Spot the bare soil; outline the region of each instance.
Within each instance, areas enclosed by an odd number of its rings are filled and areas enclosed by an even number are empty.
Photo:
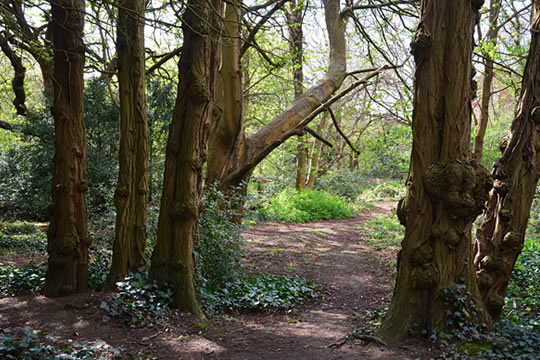
[[[367,312],[389,305],[393,285],[392,262],[397,254],[387,250],[378,250],[368,244],[368,237],[362,230],[363,223],[369,218],[389,212],[396,203],[378,203],[374,212],[349,219],[325,221],[300,225],[274,224],[253,227],[244,233],[248,255],[245,268],[251,273],[267,273],[285,275],[297,275],[316,282],[319,292],[319,298],[291,312],[239,313],[210,319],[205,323],[199,323],[187,314],[175,314],[165,324],[152,328],[130,328],[118,320],[104,321],[105,312],[99,308],[101,301],[110,294],[92,292],[63,298],[51,299],[40,296],[13,297],[0,299],[0,328],[17,328],[28,326],[62,338],[94,343],[121,349],[126,358],[149,359],[155,358],[164,359],[276,360],[387,359],[428,359],[436,357],[438,351],[422,340],[409,340],[405,343],[382,346],[353,339],[344,339],[351,331],[367,327],[364,316]],[[0,263],[7,261],[0,258]]]

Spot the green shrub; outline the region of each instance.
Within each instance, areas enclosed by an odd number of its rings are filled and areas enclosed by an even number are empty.
[[[352,171],[348,169],[342,169],[326,174],[322,177],[317,179],[315,185],[315,189],[323,189],[328,192],[350,200],[354,199],[369,187],[368,182],[362,181],[358,181],[363,178],[358,171]]]
[[[272,199],[270,210],[279,220],[296,223],[301,223],[329,219],[337,219],[350,217],[354,215],[354,212],[343,199],[337,196],[333,195],[321,190],[305,190],[299,193],[291,190],[284,190]]]
[[[241,310],[253,310],[257,311],[268,310],[289,310],[302,303],[308,299],[316,297],[316,286],[312,283],[296,277],[279,276],[271,275],[263,275],[252,278],[248,278],[242,277],[222,288],[216,289],[212,292],[208,292],[203,294],[205,302],[210,305],[212,309]]]
[[[12,266],[8,266],[0,267],[0,296],[12,296],[21,294],[38,292],[44,284],[45,278],[45,274],[47,267],[46,263],[37,264],[32,263],[20,267]]]
[[[199,219],[199,245],[195,252],[197,263],[197,281],[200,287],[210,291],[236,279],[239,275],[241,267],[241,259],[244,254],[242,247],[243,241],[241,234],[242,227],[233,221],[234,217],[239,215],[239,195],[227,195],[213,187],[205,193],[204,198],[205,208]]]
[[[133,327],[143,325],[147,325],[159,323],[163,321],[167,313],[174,303],[173,290],[166,285],[159,287],[156,281],[149,281],[148,272],[142,267],[137,272],[130,274],[122,281],[116,283],[116,293],[110,301],[102,301],[100,307],[113,317],[117,317],[122,318]]]
[[[359,195],[358,198],[365,201],[385,201],[398,200],[402,198],[405,194],[405,187],[399,183],[387,181],[382,183],[378,184]]]

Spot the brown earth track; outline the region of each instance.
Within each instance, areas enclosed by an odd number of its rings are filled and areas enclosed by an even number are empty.
[[[361,229],[366,219],[389,212],[394,203],[378,203],[374,212],[353,218],[304,224],[273,224],[252,227],[244,233],[248,254],[245,270],[249,273],[266,273],[298,276],[315,281],[319,289],[319,298],[291,312],[243,313],[208,320],[208,326],[201,327],[188,315],[178,314],[157,328],[132,329],[115,320],[103,322],[104,312],[98,307],[105,294],[93,292],[65,298],[51,299],[40,296],[15,297],[0,299],[0,328],[28,326],[62,338],[106,344],[143,359],[155,357],[162,359],[274,360],[373,359],[428,359],[436,356],[427,342],[415,340],[383,347],[372,344],[365,346],[352,340],[329,348],[354,329],[366,326],[362,314],[389,304],[393,282],[392,269],[389,263],[397,255],[390,251],[376,249],[368,244],[368,237]]]

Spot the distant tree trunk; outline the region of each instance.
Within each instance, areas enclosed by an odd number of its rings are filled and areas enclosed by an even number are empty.
[[[144,28],[144,20],[145,0],[119,0],[118,5],[118,12],[119,16],[117,36],[118,74],[119,82],[120,120],[119,170],[117,187],[115,192],[116,220],[116,229],[111,267],[107,280],[107,287],[112,290],[116,282],[124,278],[127,273],[145,264],[144,250],[146,241],[146,234],[144,226],[147,210],[147,200],[149,185],[149,173],[148,168],[149,150],[148,127],[146,115],[145,76]]]
[[[309,174],[305,187],[308,189],[313,189],[314,183],[316,178],[319,171],[319,158],[323,148],[323,144],[321,140],[315,139],[311,155],[311,161],[310,165]],[[328,112],[324,112],[318,125],[317,129],[317,133],[321,134],[325,127],[328,116]]]
[[[304,7],[298,4],[296,0],[291,0],[285,10],[289,36],[289,49],[292,53],[293,79],[294,91],[295,99],[298,99],[303,93],[303,32],[303,15]],[[308,148],[307,141],[304,135],[297,136],[297,149],[296,190],[300,191],[303,190],[306,184],[308,156]]]
[[[52,110],[55,126],[55,149],[51,217],[48,232],[48,267],[45,285],[43,291],[46,296],[62,296],[87,290],[88,248],[91,241],[88,234],[85,195],[88,189],[87,170],[87,144],[85,132],[83,110],[83,89],[84,45],[82,40],[84,19],[84,0],[51,0],[54,59],[54,104]]]
[[[510,137],[502,144],[503,152],[502,157],[495,163],[492,175],[495,180],[481,225],[476,234],[475,256],[474,263],[481,293],[490,316],[495,320],[499,319],[504,305],[504,299],[514,265],[523,247],[526,229],[532,203],[540,173],[540,27],[540,0],[534,0],[531,33],[531,42],[523,77],[520,101],[515,118],[512,124]]]
[[[158,223],[158,234],[156,247],[152,255],[151,277],[160,282],[166,281],[173,285],[177,307],[182,310],[189,312],[199,317],[203,316],[198,301],[194,283],[194,249],[198,240],[198,226],[203,165],[206,160],[206,146],[210,119],[212,115],[216,81],[219,62],[220,40],[222,19],[218,19],[217,11],[224,8],[221,0],[205,1],[189,0],[183,18],[183,30],[184,38],[183,49],[179,64],[179,79],[178,92],[167,144],[163,192]]]
[[[5,56],[9,59],[14,71],[14,77],[12,81],[12,87],[15,97],[13,101],[14,106],[18,115],[26,115],[27,109],[25,102],[26,98],[26,94],[24,86],[26,70],[22,62],[22,58],[15,53],[12,49],[8,42],[8,39],[4,35],[0,33],[0,47]]]
[[[209,143],[209,158],[207,178],[207,183],[219,182],[222,189],[233,189],[248,181],[255,167],[271,152],[291,136],[300,134],[304,130],[296,128],[300,122],[325,101],[341,86],[346,72],[346,55],[344,31],[344,22],[340,14],[339,2],[335,0],[324,0],[325,12],[330,45],[330,60],[328,70],[324,77],[317,83],[306,91],[273,120],[247,139],[244,134],[241,112],[235,111],[239,116],[232,117],[220,116],[219,112],[226,112],[226,104],[223,109],[216,109],[212,131],[211,139]],[[224,69],[229,61],[233,64],[239,63],[239,59],[228,59],[224,54],[222,68],[223,84],[228,87],[235,80],[225,77]],[[239,38],[238,31],[233,38]],[[240,80],[236,86],[242,85]],[[235,24],[241,23],[237,19]]]
[[[474,157],[480,165],[482,162],[484,139],[489,119],[489,104],[492,94],[491,89],[494,76],[494,61],[489,52],[483,50],[484,77],[483,78],[481,103],[480,107],[481,111],[480,115],[480,119],[475,130],[474,153]],[[488,43],[495,47],[497,45],[498,29],[497,23],[500,9],[500,0],[490,0],[489,25],[489,29],[486,37]]]
[[[472,66],[473,32],[481,2],[468,0],[422,0],[420,22],[412,41],[411,47],[416,63],[414,92],[413,133],[413,144],[406,196],[398,205],[398,216],[406,231],[398,261],[398,274],[391,305],[379,331],[382,338],[395,339],[407,336],[410,329],[445,330],[446,312],[450,307],[442,301],[441,291],[460,283],[464,284],[477,302],[481,303],[473,265],[470,229],[473,221],[483,210],[492,182],[488,172],[474,161],[470,149],[472,83]]]

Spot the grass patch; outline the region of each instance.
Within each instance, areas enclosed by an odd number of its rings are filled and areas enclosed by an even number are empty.
[[[399,222],[396,215],[392,213],[389,215],[382,215],[371,219],[365,222],[364,226],[364,230],[367,231],[370,237],[369,244],[380,250],[383,249],[399,250],[404,236],[404,231],[405,229]]]
[[[330,194],[321,190],[305,190],[299,193],[295,191],[286,190],[273,197],[269,211],[277,220],[294,223],[302,223],[330,219],[339,219],[353,216],[354,212],[344,200],[338,196]]]

